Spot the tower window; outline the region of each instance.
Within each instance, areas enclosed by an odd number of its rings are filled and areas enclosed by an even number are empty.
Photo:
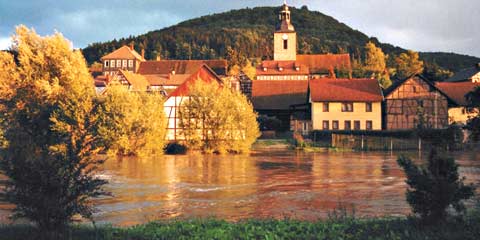
[[[285,50],[288,49],[288,40],[285,39],[283,42],[283,47]]]

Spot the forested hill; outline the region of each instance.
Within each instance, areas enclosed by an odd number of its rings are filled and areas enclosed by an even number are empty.
[[[258,7],[236,10],[202,17],[186,21],[170,27],[150,32],[136,37],[132,36],[103,43],[94,43],[82,50],[89,63],[99,61],[100,57],[122,46],[134,42],[135,48],[138,52],[145,48],[145,58],[154,59],[159,55],[164,59],[203,59],[226,58],[229,46],[234,50],[234,55],[267,59],[272,58],[273,52],[273,33],[279,7]],[[405,51],[404,49],[380,42],[375,38],[371,38],[359,31],[355,30],[331,17],[316,11],[310,11],[306,6],[300,9],[292,8],[292,20],[298,34],[299,53],[350,53],[355,59],[362,55],[363,47],[369,40],[382,48],[385,53],[393,56]],[[454,71],[471,66],[479,62],[479,58],[450,53],[420,53],[421,57],[429,63],[435,63],[444,68]],[[230,59],[233,53],[230,49]]]

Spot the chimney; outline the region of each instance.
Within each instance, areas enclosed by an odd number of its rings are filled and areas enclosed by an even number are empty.
[[[141,53],[142,58],[145,58],[145,50],[143,49],[142,48]]]
[[[130,50],[134,50],[134,42],[131,42],[129,48],[130,46]]]

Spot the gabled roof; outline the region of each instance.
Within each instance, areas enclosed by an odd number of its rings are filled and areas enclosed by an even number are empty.
[[[304,55],[298,54],[296,57],[297,62],[308,67],[311,74],[328,72],[331,69],[339,69],[351,71],[351,67],[350,54],[324,54]]]
[[[438,82],[434,85],[453,100],[457,105],[462,106],[467,106],[467,102],[465,96],[467,94],[473,90],[476,88],[474,87],[480,87],[480,84],[476,84],[471,82]]]
[[[116,59],[136,59],[140,61],[145,61],[145,59],[134,50],[127,46],[122,46],[122,47],[102,57],[101,60]]]
[[[166,74],[171,74],[174,70],[176,74],[191,74],[196,72],[201,67],[205,64],[219,74],[225,74],[227,66],[227,60],[161,60],[159,61],[149,61],[141,62],[138,71],[139,74],[145,75]]]
[[[361,102],[382,102],[383,97],[380,85],[376,79],[342,79],[322,78],[320,79],[312,79],[310,82],[310,97],[312,102]]]
[[[120,72],[124,77],[129,83],[133,91],[145,91],[148,89],[149,83],[145,78],[144,76],[137,74],[132,73],[132,72],[124,70],[119,70]]]
[[[203,64],[196,72],[192,74],[178,87],[171,93],[170,92],[169,97],[188,96],[189,92],[189,87],[197,81],[203,81],[207,83],[216,82],[220,84],[222,83],[222,80],[216,75],[214,71],[205,64]]]
[[[268,61],[263,61],[262,64],[258,65],[256,69],[257,73],[257,75],[307,75],[309,74],[309,70],[307,66],[297,63],[299,62],[293,61],[280,61],[266,60]]]
[[[445,97],[446,97],[449,102],[453,102],[455,103],[456,102],[441,90],[437,88],[434,83],[426,78],[420,74],[415,74],[411,76],[404,79],[395,81],[391,86],[383,91],[384,97],[387,97],[393,92],[400,86],[408,80],[416,77],[420,79],[426,83],[433,89],[437,91],[443,95]]]
[[[453,75],[452,77],[446,80],[446,82],[453,82],[470,81],[473,76],[480,73],[480,64],[479,64],[476,66],[472,67],[461,70]]]
[[[291,105],[303,104],[307,103],[308,81],[306,80],[258,80],[252,82],[252,103],[255,110],[289,110]]]
[[[154,74],[150,75],[143,75],[147,81],[148,81],[151,86],[176,86],[180,85],[188,79],[188,77],[192,74]]]

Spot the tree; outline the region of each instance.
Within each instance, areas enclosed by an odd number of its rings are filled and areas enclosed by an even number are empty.
[[[368,42],[365,46],[365,53],[366,57],[365,58],[364,69],[371,74],[371,77],[378,79],[381,86],[385,89],[389,87],[392,83],[390,79],[390,76],[386,66],[386,62],[387,56],[386,57],[381,48],[375,46],[374,42]]]
[[[96,131],[102,141],[103,145],[108,151],[109,155],[129,155],[144,156],[156,154],[162,154],[165,143],[165,138],[167,123],[163,108],[164,98],[159,93],[138,92],[131,92],[127,88],[116,81],[114,81],[107,86],[106,91],[106,96],[102,97],[99,102],[98,113],[99,119]]]
[[[423,63],[424,62],[419,59],[419,54],[416,52],[409,50],[405,53],[402,53],[398,56],[395,59],[396,77],[399,79],[404,79],[411,76],[415,74],[421,73],[423,70]]]
[[[94,210],[90,199],[106,193],[100,188],[107,182],[95,176],[97,168],[103,161],[93,157],[101,150],[93,130],[96,122],[93,99],[95,92],[85,61],[80,51],[73,51],[70,44],[60,33],[47,37],[41,37],[32,30],[20,25],[14,36],[12,49],[18,54],[16,60],[10,53],[0,53],[0,115],[4,117],[4,136],[8,143],[5,147],[0,149],[0,169],[8,178],[5,192],[7,201],[15,205],[14,217],[25,217],[35,223],[39,229],[48,232],[63,229],[72,221],[72,217],[77,214],[90,219]]]
[[[238,153],[247,152],[251,146],[259,136],[258,124],[256,120],[257,114],[253,111],[253,107],[244,95],[215,83],[205,83],[198,79],[195,84],[190,86],[188,99],[181,105],[179,113],[179,124],[183,135],[189,148],[199,148],[206,152],[220,152],[218,153],[231,152]]]
[[[433,223],[444,220],[447,215],[446,211],[449,206],[453,206],[458,211],[463,211],[464,207],[461,201],[471,198],[474,194],[475,189],[472,184],[466,185],[464,182],[465,178],[459,178],[458,166],[453,158],[438,154],[434,148],[430,153],[426,167],[420,167],[413,163],[409,158],[402,156],[397,160],[398,164],[403,168],[407,178],[406,182],[409,187],[406,194],[407,201],[410,205],[414,213],[419,214],[423,221],[427,223]]]

